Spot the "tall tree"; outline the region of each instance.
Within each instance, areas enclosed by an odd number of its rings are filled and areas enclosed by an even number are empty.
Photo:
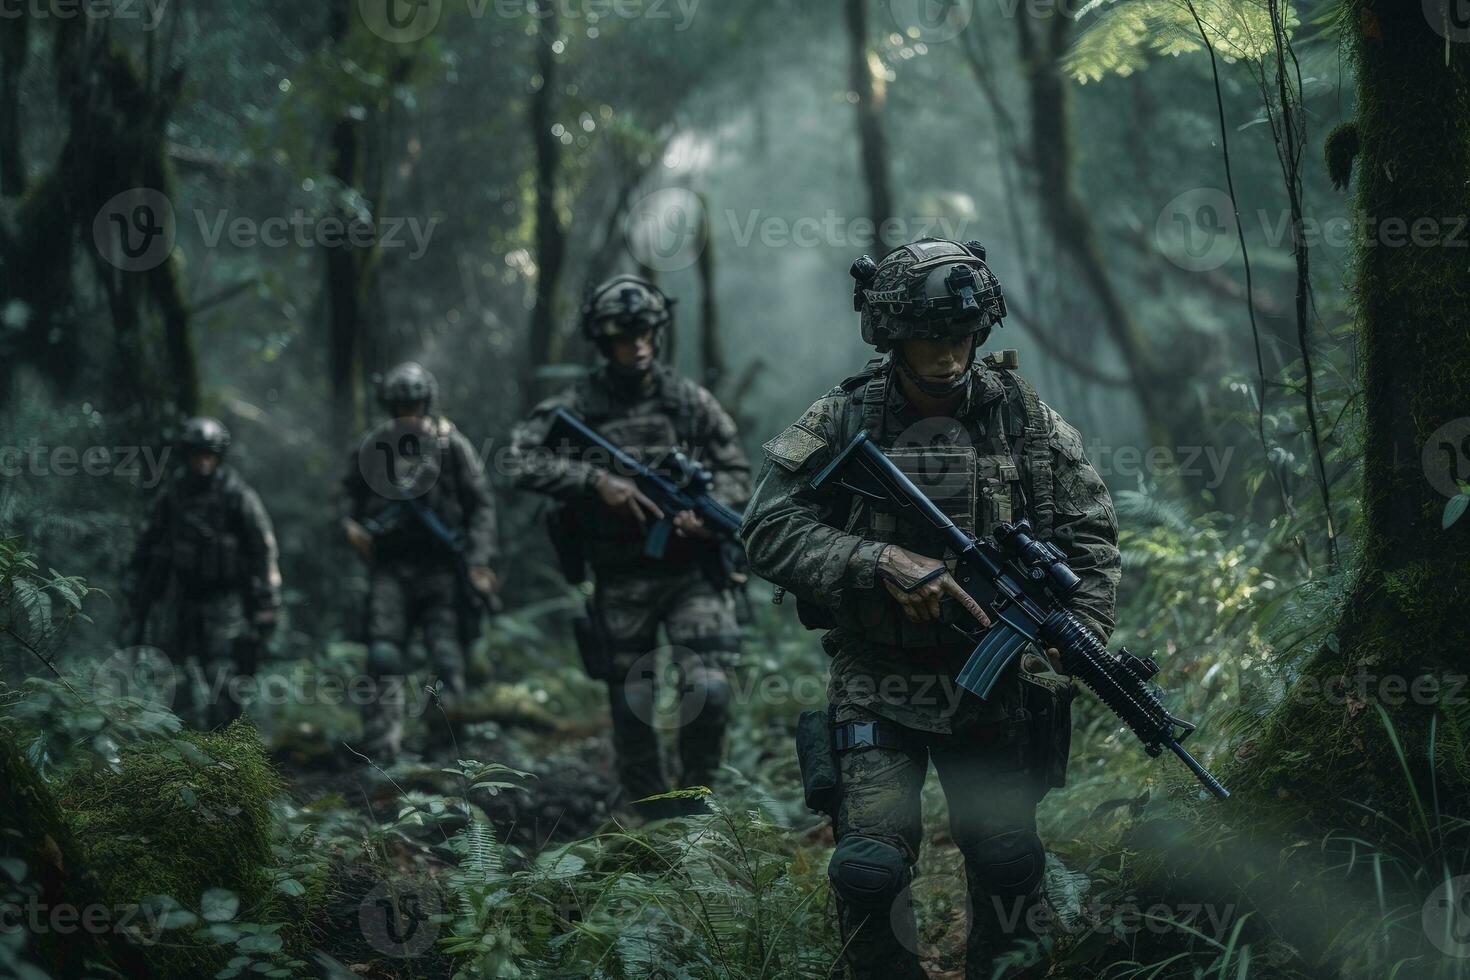
[[[558,296],[566,252],[566,236],[557,207],[556,199],[563,147],[560,138],[552,132],[557,100],[558,72],[556,45],[559,39],[559,21],[556,5],[552,4],[538,16],[535,49],[536,87],[532,93],[528,118],[535,154],[535,224],[536,276],[534,304],[531,312],[529,338],[530,380],[525,388],[525,401],[528,408],[544,393],[535,375],[538,370],[558,362],[561,354],[558,320]]]
[[[869,216],[881,233],[885,225],[894,215],[890,176],[889,154],[882,122],[882,111],[884,100],[884,84],[879,76],[880,64],[869,39],[868,0],[847,0],[845,7],[849,55],[849,90],[854,101],[862,172],[867,186]],[[885,242],[888,247],[903,243]]]
[[[1461,673],[1470,634],[1463,610],[1470,604],[1470,519],[1443,526],[1456,479],[1470,477],[1470,344],[1465,343],[1464,312],[1470,286],[1463,249],[1452,235],[1470,207],[1470,52],[1463,43],[1449,43],[1456,28],[1445,4],[1438,24],[1417,4],[1348,0],[1341,23],[1358,69],[1355,119],[1329,138],[1329,164],[1337,181],[1347,182],[1357,157],[1354,209],[1359,217],[1353,289],[1363,384],[1363,516],[1355,576],[1335,638],[1317,651],[1306,672],[1320,683],[1361,673],[1446,676]],[[1396,815],[1410,808],[1393,740],[1385,735],[1375,710],[1298,690],[1272,718],[1269,733],[1275,745],[1305,746],[1297,765],[1276,768],[1268,789],[1307,799],[1324,784],[1354,783],[1354,797]],[[1466,715],[1463,708],[1410,696],[1384,706],[1424,795],[1432,774],[1439,780],[1438,803],[1451,813],[1467,803]],[[1439,773],[1427,773],[1429,725],[1438,714],[1442,742]]]

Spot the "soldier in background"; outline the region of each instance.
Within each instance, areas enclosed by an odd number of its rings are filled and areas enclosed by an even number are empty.
[[[492,567],[497,551],[495,502],[481,461],[467,438],[445,417],[430,414],[438,390],[434,377],[418,363],[404,362],[386,372],[377,396],[388,417],[368,433],[351,456],[343,482],[342,525],[347,541],[368,566],[370,579],[367,617],[368,673],[376,682],[375,696],[364,708],[364,739],[367,752],[390,762],[401,749],[406,690],[407,650],[413,628],[420,627],[443,702],[451,708],[465,692],[464,646],[460,626],[462,614],[493,596],[500,584]]]
[[[578,641],[589,675],[608,684],[617,763],[625,804],[669,790],[653,722],[656,691],[651,654],[661,625],[671,645],[680,682],[681,711],[678,750],[682,786],[710,785],[720,764],[731,696],[727,672],[738,656],[740,639],[730,578],[710,560],[715,544],[695,513],[662,515],[632,480],[569,454],[549,452],[545,444],[556,408],[568,410],[639,461],[651,466],[670,449],[679,447],[713,473],[712,494],[725,505],[742,510],[749,492],[749,467],[731,418],[706,389],[661,365],[657,358],[661,334],[672,323],[672,301],[648,280],[624,274],[593,288],[582,310],[582,332],[599,350],[603,363],[583,381],[537,406],[512,437],[512,463],[517,487],[549,495],[561,503],[552,519],[553,537],[569,580],[582,583],[589,565],[595,588],[586,620],[579,624]],[[646,528],[666,515],[677,530],[662,560],[643,555]],[[667,807],[641,807],[645,816],[662,815]]]
[[[819,399],[803,416],[764,446],[767,459],[741,530],[753,571],[795,593],[804,623],[827,631],[822,644],[832,658],[827,724],[801,740],[804,773],[838,773],[836,798],[828,797],[837,842],[829,867],[849,968],[858,979],[923,980],[913,943],[913,917],[905,897],[921,842],[920,793],[932,760],[948,800],[952,838],[963,856],[973,918],[968,943],[966,977],[990,978],[995,957],[1026,927],[1028,910],[1040,897],[1046,853],[1036,830],[1035,807],[1048,788],[1064,782],[1070,736],[1071,681],[1055,669],[1055,651],[1028,651],[983,702],[953,683],[973,644],[949,625],[962,617],[988,625],[986,612],[956,584],[943,559],[949,557],[929,526],[843,491],[811,492],[810,479],[863,429],[960,528],[983,537],[999,522],[1029,519],[1042,539],[1055,542],[1083,581],[1072,599],[1075,614],[1105,642],[1111,631],[1120,566],[1115,515],[1106,487],[1087,460],[1079,433],[1043,402],[1018,372],[1014,351],[980,358],[976,351],[1005,314],[1005,301],[980,244],[925,239],[897,249],[876,264],[866,257],[853,265],[863,338],[884,355]]]
[[[268,639],[277,622],[281,585],[277,545],[269,517],[257,493],[223,460],[231,439],[223,424],[211,417],[188,418],[176,443],[186,463],[157,493],[131,559],[128,587],[135,645],[141,643],[150,606],[165,593],[172,598],[173,626],[166,651],[174,665],[181,670],[186,702],[178,714],[192,725],[209,730],[238,717],[241,711],[235,677],[255,675],[259,646]]]

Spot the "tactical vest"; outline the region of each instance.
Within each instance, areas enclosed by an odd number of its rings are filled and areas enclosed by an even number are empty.
[[[446,527],[453,531],[461,530],[466,524],[462,493],[461,463],[452,437],[456,428],[446,417],[430,417],[435,450],[421,456],[411,484],[424,486],[423,492],[414,498],[432,511]],[[447,550],[443,542],[400,500],[369,492],[363,503],[363,520],[375,536],[374,551],[380,558],[388,560],[406,560],[443,559]],[[395,423],[389,422],[383,426],[391,430]],[[373,455],[374,464],[381,460]]]
[[[671,373],[661,373],[655,392],[631,405],[616,398],[604,385],[585,380],[576,400],[580,416],[590,426],[642,464],[653,466],[672,448],[692,449],[696,403],[693,387]],[[645,534],[633,520],[610,517],[599,501],[591,500],[569,507],[570,532],[580,535],[585,557],[595,569],[655,567],[665,570],[694,562],[697,552],[687,539],[671,536],[665,559],[656,563],[643,557]],[[594,464],[606,469],[606,461],[593,460]]]
[[[1049,418],[1031,385],[1014,373],[1014,351],[988,355],[983,361],[1004,387],[1004,396],[974,410],[968,419],[924,419],[898,433],[886,413],[891,375],[886,358],[875,359],[860,373],[842,384],[851,394],[840,444],[844,444],[861,428],[867,431],[906,475],[960,528],[981,538],[990,534],[998,522],[1028,518],[1043,537],[1050,537],[1054,514],[1054,484],[1051,461]],[[865,590],[847,592],[835,613],[837,625],[876,643],[906,647],[950,647],[968,643],[949,623],[911,623],[881,585],[875,595]],[[853,497],[844,529],[867,539],[896,544],[923,555],[952,560],[937,533],[882,504]]]
[[[240,502],[240,485],[231,471],[221,469],[207,486],[194,490],[188,488],[186,479],[180,479],[173,489],[168,512],[167,545],[170,567],[182,591],[187,594],[199,595],[239,586],[246,577],[241,553]]]

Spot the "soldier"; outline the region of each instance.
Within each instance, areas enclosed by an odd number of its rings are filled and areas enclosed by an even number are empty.
[[[560,502],[551,525],[567,577],[580,584],[588,564],[596,587],[578,638],[589,674],[608,684],[617,765],[626,804],[669,790],[652,725],[656,691],[650,654],[661,624],[674,651],[681,690],[678,753],[682,769],[681,786],[709,785],[720,763],[731,693],[726,671],[735,663],[740,643],[731,578],[708,561],[714,547],[710,533],[693,512],[670,515],[677,533],[662,561],[643,556],[647,524],[666,516],[627,478],[567,454],[553,454],[543,449],[555,409],[565,408],[646,465],[677,446],[711,471],[713,497],[739,511],[749,494],[749,466],[731,419],[707,390],[661,365],[657,359],[662,331],[671,325],[673,301],[647,280],[625,274],[593,288],[582,310],[582,330],[602,355],[602,366],[572,388],[538,405],[514,434],[512,459],[517,486],[550,495]],[[643,815],[658,816],[665,807],[640,807]]]
[[[1025,518],[1066,553],[1083,581],[1072,608],[1105,641],[1111,630],[1119,567],[1115,515],[1106,487],[1084,455],[1081,437],[1017,374],[1014,351],[978,358],[976,353],[1007,310],[980,244],[924,239],[891,252],[876,266],[866,255],[852,267],[863,339],[884,355],[819,399],[801,418],[765,445],[766,461],[741,530],[752,570],[795,594],[804,623],[829,629],[822,644],[832,658],[827,723],[801,752],[822,752],[839,776],[831,810],[837,844],[829,865],[849,965],[855,977],[923,978],[913,949],[913,918],[905,895],[921,845],[920,790],[932,760],[948,798],[952,836],[964,859],[973,918],[967,948],[967,977],[989,977],[993,959],[1006,944],[1005,929],[1022,930],[1042,885],[1045,853],[1036,829],[1035,807],[1049,787],[1063,784],[1070,733],[1071,682],[1036,651],[1028,652],[985,702],[952,683],[972,645],[948,624],[989,619],[949,574],[942,546],[906,517],[842,492],[813,493],[808,482],[859,430],[865,430],[939,507],[963,528],[984,535],[998,522]]]
[[[342,524],[347,541],[369,567],[368,633],[368,673],[375,681],[375,696],[364,707],[364,741],[369,752],[390,762],[401,749],[405,693],[406,651],[412,629],[419,625],[445,705],[452,707],[465,693],[465,671],[460,619],[467,609],[491,598],[500,586],[492,567],[497,551],[495,504],[481,460],[468,440],[447,418],[429,414],[438,390],[434,377],[418,363],[406,362],[394,367],[383,376],[377,397],[389,416],[365,436],[350,458],[344,486]]]
[[[231,439],[223,424],[212,417],[188,418],[176,443],[186,462],[157,495],[132,556],[129,581],[135,643],[141,643],[150,605],[167,591],[173,598],[174,626],[167,653],[183,674],[186,702],[179,715],[197,727],[212,729],[239,716],[241,709],[235,677],[254,675],[259,648],[276,626],[281,586],[277,546],[269,516],[255,491],[223,460]]]

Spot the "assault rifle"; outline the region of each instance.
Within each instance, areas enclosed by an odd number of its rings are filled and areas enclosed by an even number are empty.
[[[362,521],[363,527],[375,538],[382,536],[404,516],[403,511],[419,522],[424,529],[449,552],[453,559],[455,569],[463,587],[480,610],[492,617],[503,611],[503,604],[498,595],[482,593],[470,579],[468,563],[465,554],[467,543],[465,531],[458,529],[451,529],[427,503],[416,497],[392,502],[374,518]]]
[[[588,449],[596,449],[606,457],[609,468],[632,479],[642,491],[664,514],[648,531],[643,550],[646,557],[661,560],[665,555],[673,527],[672,518],[682,511],[693,511],[714,535],[723,551],[740,548],[736,537],[743,516],[714,498],[711,493],[712,474],[677,448],[672,449],[650,467],[638,461],[571,413],[558,407],[545,444],[553,447],[559,438]]]
[[[956,627],[977,643],[956,680],[959,685],[984,700],[1005,670],[1029,642],[1059,651],[1064,670],[1081,680],[1140,738],[1148,755],[1156,757],[1166,748],[1178,756],[1214,795],[1225,800],[1230,793],[1179,743],[1197,727],[1168,713],[1151,681],[1159,669],[1152,659],[1137,657],[1122,648],[1116,658],[1068,608],[1068,601],[1081,583],[1060,548],[1036,538],[1028,521],[998,524],[993,540],[981,540],[957,527],[862,431],[809,483],[814,492],[835,487],[869,500],[882,501],[938,532],[956,559],[953,575],[957,583],[987,611],[994,625],[988,629]]]

